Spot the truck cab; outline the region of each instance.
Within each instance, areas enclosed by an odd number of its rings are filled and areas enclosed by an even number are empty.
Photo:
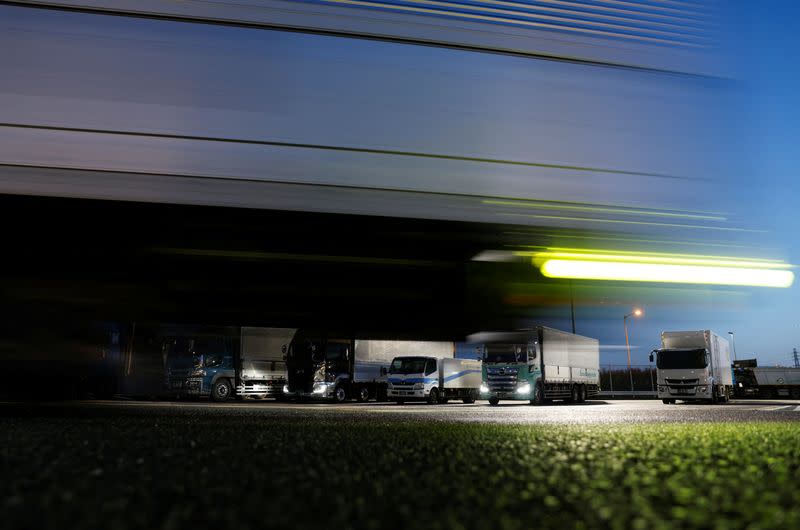
[[[490,404],[495,405],[501,400],[528,400],[533,404],[540,404],[544,398],[541,380],[542,371],[538,345],[537,341],[531,339],[524,342],[488,343],[483,346],[483,362],[482,375],[483,383],[480,389],[482,397],[487,398]]]
[[[287,372],[287,383],[284,389],[285,397],[329,399],[339,402],[348,400],[352,392],[351,384],[353,341],[346,339],[328,339],[311,336],[297,335],[290,345],[287,354],[286,364]]]
[[[203,397],[210,397],[215,401],[224,401],[233,396],[234,385],[236,374],[234,359],[234,348],[224,336],[205,336],[201,337],[188,339],[188,348],[193,360],[193,369],[186,381],[186,394],[190,396]]]
[[[662,332],[662,348],[651,351],[650,358],[651,362],[655,359],[657,370],[657,394],[664,404],[674,403],[678,400],[689,401],[727,402],[732,394],[733,386],[733,377],[727,341],[709,330]]]

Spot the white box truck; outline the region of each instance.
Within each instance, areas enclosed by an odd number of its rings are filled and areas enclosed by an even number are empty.
[[[482,379],[481,374],[481,360],[452,358],[452,352],[446,357],[422,356],[407,356],[397,357],[393,360],[388,372],[387,385],[388,399],[401,404],[407,401],[426,401],[431,404],[446,403],[451,399],[460,399],[465,403],[473,403],[477,400]]]
[[[399,356],[413,356],[452,357],[455,346],[453,342],[393,340],[370,340],[339,338],[331,338],[319,333],[303,331],[296,334],[289,348],[286,361],[287,371],[287,383],[284,389],[285,396],[291,398],[316,398],[343,402],[353,398],[363,402],[372,399],[387,400],[387,388],[386,375],[393,359]]]
[[[531,404],[539,404],[555,399],[579,403],[599,393],[599,340],[541,326],[529,330],[506,332],[483,332],[474,334],[469,337],[470,342],[482,345],[483,379],[481,394],[492,405],[497,405],[502,400],[529,400]]]
[[[657,371],[657,394],[664,404],[674,403],[678,400],[687,401],[727,402],[733,394],[733,374],[728,341],[710,330],[696,331],[665,331],[661,333],[661,348],[650,353],[651,363],[655,355]]]

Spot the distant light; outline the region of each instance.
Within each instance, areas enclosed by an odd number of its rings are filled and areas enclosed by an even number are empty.
[[[649,260],[645,262],[633,258],[629,261],[622,261],[617,255],[610,261],[579,259],[580,255],[576,254],[574,259],[534,259],[535,264],[540,262],[540,270],[545,277],[560,278],[600,280],[698,284],[773,287],[785,288],[792,285],[794,278],[793,271],[769,268],[744,267],[740,261],[735,264],[722,262],[718,266],[706,265],[694,265],[670,263],[655,263]]]
[[[641,309],[637,308],[633,310],[633,315],[639,317],[637,316],[641,316],[643,313],[643,311]]]

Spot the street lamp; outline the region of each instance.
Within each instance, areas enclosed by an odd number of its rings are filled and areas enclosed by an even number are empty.
[[[733,331],[729,331],[728,334],[731,336],[733,347],[734,361],[738,360],[737,359],[735,344],[735,335]]]
[[[629,338],[627,323],[627,318],[632,317],[639,317],[643,315],[643,310],[639,308],[634,308],[630,314],[625,314],[623,320],[625,332],[625,337],[627,353],[627,362],[629,374],[631,392],[634,392],[631,365],[631,360]]]

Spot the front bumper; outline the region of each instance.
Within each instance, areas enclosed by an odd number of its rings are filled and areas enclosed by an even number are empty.
[[[658,399],[678,399],[682,400],[703,399],[711,399],[713,391],[711,385],[685,386],[680,386],[660,385],[657,392]]]
[[[279,397],[283,395],[283,388],[286,382],[281,380],[277,380],[275,381],[247,381],[239,384],[236,388],[236,395],[243,397]]]
[[[387,396],[389,400],[399,399],[410,400],[424,400],[428,398],[425,389],[410,389],[402,388],[404,389],[393,388],[391,389],[387,389]]]

